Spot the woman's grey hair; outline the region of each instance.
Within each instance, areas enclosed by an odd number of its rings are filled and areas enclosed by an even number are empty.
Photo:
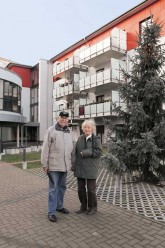
[[[92,127],[93,131],[95,131],[96,127],[96,125],[94,121],[92,120],[85,120],[82,124],[82,130],[83,130],[85,125],[90,125],[88,126]]]

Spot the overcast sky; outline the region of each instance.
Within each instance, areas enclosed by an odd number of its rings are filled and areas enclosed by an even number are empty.
[[[0,30],[0,57],[8,59],[22,64],[33,65],[37,64],[39,59],[49,59],[53,57],[70,46],[109,22],[142,2],[142,0],[0,0],[0,17],[1,21]]]

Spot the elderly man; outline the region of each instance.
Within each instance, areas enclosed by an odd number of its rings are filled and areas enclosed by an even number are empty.
[[[42,151],[41,158],[41,164],[43,165],[43,169],[47,174],[49,178],[49,184],[48,207],[48,218],[52,223],[57,221],[56,215],[56,211],[66,214],[70,213],[63,205],[64,200],[64,196],[66,189],[66,181],[67,173],[71,168],[71,154],[73,147],[73,136],[71,131],[68,127],[68,120],[69,114],[63,110],[59,115],[57,122],[54,126],[49,127],[45,134]]]

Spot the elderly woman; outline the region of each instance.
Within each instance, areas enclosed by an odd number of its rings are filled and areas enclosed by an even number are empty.
[[[84,134],[80,136],[76,144],[72,157],[72,162],[74,166],[74,176],[77,177],[78,187],[78,194],[81,205],[80,209],[75,212],[79,214],[87,211],[87,214],[90,215],[97,211],[96,185],[96,180],[98,172],[99,161],[102,153],[101,149],[101,145],[100,138],[95,135],[94,136],[95,127],[95,123],[91,120],[85,120],[82,125],[82,129]],[[87,194],[86,191],[86,185],[87,187]]]

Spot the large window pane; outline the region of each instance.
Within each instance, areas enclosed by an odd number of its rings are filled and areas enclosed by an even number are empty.
[[[6,111],[12,111],[14,112],[21,113],[21,87],[11,82],[5,81],[1,79],[0,80],[0,109]]]
[[[35,88],[31,89],[31,104],[37,103],[38,101],[38,88]]]
[[[10,96],[4,96],[4,110],[7,111],[12,111],[12,97]]]
[[[17,97],[18,95],[18,91],[17,93],[18,86],[17,85],[13,85],[13,97]]]
[[[5,96],[12,96],[12,83],[8,82],[5,82],[4,93]]]

